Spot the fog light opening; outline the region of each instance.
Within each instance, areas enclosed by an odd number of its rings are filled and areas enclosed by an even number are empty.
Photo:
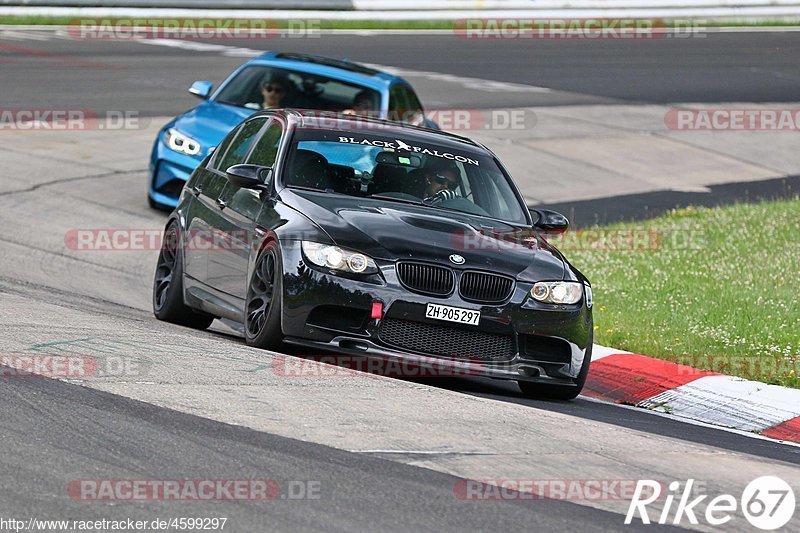
[[[539,377],[541,374],[541,369],[537,367],[533,366],[520,366],[518,369],[518,373],[523,376],[528,377]]]
[[[366,352],[369,350],[369,346],[367,343],[355,340],[346,339],[339,341],[339,347],[345,350]]]

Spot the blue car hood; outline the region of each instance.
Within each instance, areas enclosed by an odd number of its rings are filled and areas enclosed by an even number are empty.
[[[175,120],[173,125],[176,129],[200,142],[204,155],[209,148],[216,146],[238,123],[258,111],[209,101],[204,101],[203,103],[179,116]]]

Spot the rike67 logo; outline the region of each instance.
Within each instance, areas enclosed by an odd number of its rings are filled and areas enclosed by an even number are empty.
[[[681,490],[681,483],[677,481],[670,482],[660,513],[651,508],[652,516],[648,512],[648,506],[662,498],[662,483],[651,480],[639,480],[625,518],[625,524],[630,524],[637,518],[644,524],[654,523],[681,525],[685,519],[689,524],[696,525],[700,523],[697,517],[704,518],[706,523],[713,526],[725,525],[733,520],[739,508],[746,519],[753,527],[762,530],[776,530],[786,525],[793,517],[796,505],[795,495],[790,485],[781,478],[774,476],[762,476],[752,481],[745,487],[740,499],[728,494],[718,495],[705,504],[708,494],[702,494],[692,499],[694,480],[689,478]],[[704,505],[705,509],[702,514],[698,508]]]

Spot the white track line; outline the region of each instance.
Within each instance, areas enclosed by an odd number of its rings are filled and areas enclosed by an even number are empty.
[[[614,406],[623,409],[635,411],[641,413],[643,412],[651,415],[674,420],[692,425],[724,431],[746,437],[773,443],[778,443],[789,446],[800,448],[800,443],[788,441],[778,440],[752,432],[733,428],[720,426],[698,420],[679,417],[661,411],[651,410],[643,410],[641,407],[614,403],[608,401],[587,396],[579,396],[582,400]]]
[[[800,390],[752,381],[725,375],[703,377],[640,402],[637,406],[668,412],[678,417],[704,421],[716,425],[735,428],[745,431],[762,431],[800,416]]]

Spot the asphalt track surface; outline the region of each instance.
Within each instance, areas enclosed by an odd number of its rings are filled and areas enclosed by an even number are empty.
[[[123,341],[169,345],[155,364],[171,364],[184,347],[191,350],[185,376],[165,381],[175,402],[149,400],[147,385],[132,383],[99,384],[96,388],[38,378],[0,380],[2,402],[0,516],[55,518],[151,518],[188,515],[227,516],[233,531],[278,530],[437,530],[515,530],[612,531],[622,527],[622,515],[567,501],[513,502],[462,502],[452,496],[456,477],[428,468],[410,452],[399,462],[383,454],[354,453],[280,434],[303,435],[303,431],[270,432],[219,422],[233,374],[215,374],[214,360],[202,357],[219,349],[218,359],[259,356],[221,326],[202,334],[157,322],[146,310],[153,258],[118,254],[107,260],[69,257],[63,251],[63,231],[68,227],[161,225],[164,217],[143,205],[144,174],[111,172],[114,180],[52,177],[25,189],[13,186],[16,175],[5,175],[0,200],[4,251],[0,260],[0,294],[4,352],[53,339],[116,336]],[[624,45],[618,42],[505,42],[475,43],[442,36],[330,36],[293,42],[289,48],[418,70],[548,87],[554,91],[539,95],[469,91],[432,95],[444,106],[504,107],[566,103],[710,101],[792,101],[797,99],[800,40],[792,34],[711,34],[703,42],[661,41]],[[183,90],[194,79],[222,80],[244,58],[124,42],[74,42],[60,39],[26,40],[0,38],[0,100],[3,108],[52,108],[127,109],[154,116],[174,114],[196,103]],[[643,440],[714,455],[722,469],[763,463],[765,472],[798,472],[800,449],[580,398],[572,402],[545,402],[523,399],[513,384],[473,379],[391,383],[372,381],[363,394],[388,399],[395,388],[427,388],[457,409],[470,398],[495,401],[498,409],[541,419],[542,428],[554,417],[565,422],[564,435],[590,431],[585,448],[618,449],[635,459],[638,452],[621,438],[632,430]],[[268,477],[283,485],[290,480],[319,480],[323,496],[318,500],[201,504],[158,502],[110,505],[74,501],[65,495],[68,481],[83,478],[247,478]],[[218,414],[205,416],[209,407],[186,398],[178,411],[164,406],[180,404],[188,374],[195,374],[212,401],[219,394]],[[677,461],[666,456],[652,476],[676,477],[688,474]],[[305,425],[301,395],[313,391],[288,387],[281,394],[299,409],[295,425]],[[551,470],[576,479],[597,475],[591,464],[572,464],[572,469]],[[280,419],[279,405],[264,403],[259,417]],[[12,173],[38,173],[37,160],[31,157],[26,166],[14,165]],[[353,438],[369,430],[356,423],[341,429]],[[535,442],[534,447],[559,447],[559,442]],[[253,42],[224,44],[254,48]]]
[[[4,418],[2,467],[4,474],[0,511],[6,516],[35,515],[42,517],[149,520],[174,516],[227,516],[233,531],[458,531],[467,525],[478,530],[520,530],[530,523],[549,530],[580,531],[590,526],[596,531],[616,531],[620,516],[562,501],[500,502],[487,506],[480,502],[460,502],[451,495],[457,478],[429,470],[232,426],[53,380],[32,378],[6,381],[2,386]],[[220,503],[211,511],[206,503],[164,502],[109,506],[98,512],[82,501],[59,501],[56,511],[53,496],[62,494],[76,472],[111,470],[132,479],[258,479],[266,471],[282,490],[271,502]],[[294,501],[288,484],[306,480],[319,485],[318,499]]]
[[[318,53],[414,70],[545,87],[553,91],[545,94],[490,94],[466,90],[425,100],[437,106],[502,108],[515,106],[623,102],[637,103],[708,102],[795,102],[800,81],[800,40],[797,33],[711,33],[702,38],[660,39],[651,41],[589,40],[548,41],[463,39],[450,35],[319,35],[307,38],[207,41],[242,48]],[[26,107],[34,102],[52,106],[82,106],[96,110],[134,109],[144,115],[175,115],[194,104],[181,92],[198,77],[220,83],[244,58],[212,52],[189,52],[144,45],[128,41],[50,39],[46,40],[0,40],[3,106]]]
[[[733,204],[796,197],[800,191],[800,176],[785,176],[779,178],[749,182],[743,182],[709,186],[710,192],[662,191],[618,196],[588,200],[547,204],[546,207],[553,209],[566,215],[572,224],[578,227],[585,227],[594,224],[610,224],[615,222],[647,219],[661,215],[672,209],[689,206],[697,206],[714,207]]]

